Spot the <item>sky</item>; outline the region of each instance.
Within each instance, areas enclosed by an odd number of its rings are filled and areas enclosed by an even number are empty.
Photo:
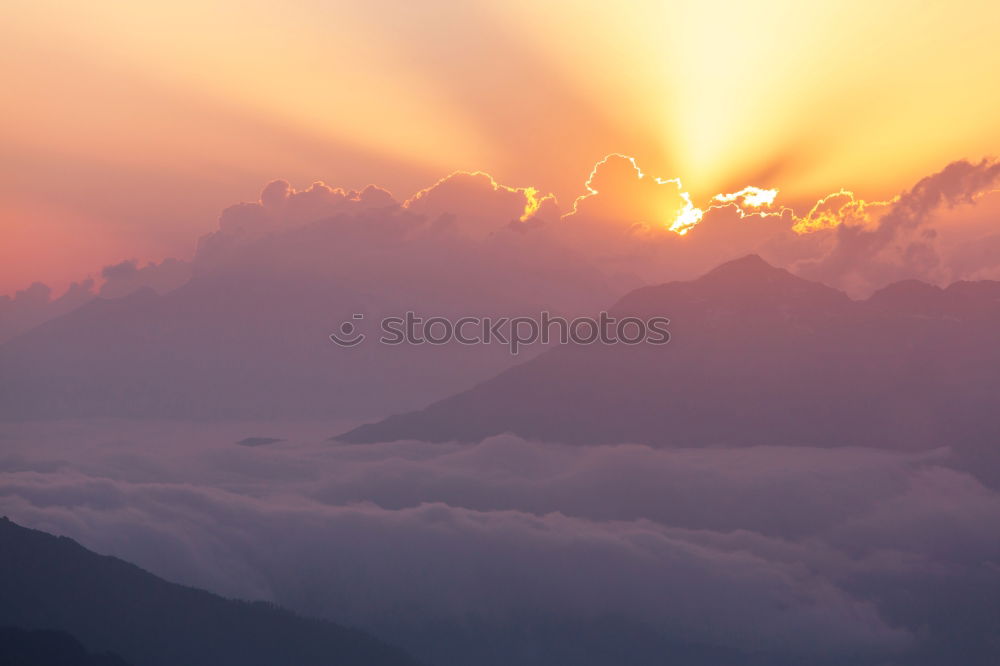
[[[673,0],[357,0],[7,0],[0,28],[0,514],[126,559],[172,580],[365,628],[437,665],[535,663],[554,664],[536,646],[573,647],[603,666],[597,645],[620,630],[656,663],[661,637],[746,652],[771,651],[801,664],[818,653],[873,664],[910,649],[993,664],[1000,592],[1000,467],[987,441],[998,386],[989,351],[1000,327],[989,306],[1000,282],[1000,3],[981,0]],[[712,400],[679,420],[658,442],[690,444],[722,422],[761,424],[727,446],[658,449],[634,442],[581,446],[501,435],[473,443],[377,442],[361,447],[329,439],[363,423],[419,409],[491,379],[532,357],[550,370],[525,395],[544,420],[565,418],[552,377],[590,392],[589,368],[613,368],[607,422],[660,423],[641,411],[677,379],[671,363],[701,363]],[[382,316],[503,317],[594,314],[646,288],[651,310],[674,320],[663,365],[568,363],[536,346],[515,358],[504,345],[375,345]],[[808,394],[858,404],[857,382],[881,369],[891,390],[862,405],[849,441],[792,427],[725,397],[807,384],[814,366],[837,379]],[[935,352],[918,368],[887,352],[870,368],[853,359],[891,346]],[[343,349],[329,340],[344,322],[358,322],[370,343]],[[741,271],[659,292],[653,285],[693,280],[736,258]],[[788,365],[763,382],[735,382],[773,359]],[[838,344],[802,362],[817,346],[782,345],[783,337]],[[489,411],[468,410],[459,419],[490,424]],[[708,335],[684,337],[686,324],[703,320]],[[843,315],[854,339],[824,322]],[[924,411],[949,385],[964,386]],[[762,318],[743,316],[762,302]]]
[[[403,200],[454,170],[487,171],[503,184],[554,193],[565,209],[580,194],[594,165],[610,152],[630,155],[652,176],[681,179],[696,206],[748,185],[781,189],[783,203],[808,209],[816,199],[845,187],[866,198],[887,199],[954,160],[994,156],[1000,143],[1000,89],[991,83],[1000,66],[1000,52],[994,45],[1000,6],[990,2],[665,2],[442,2],[188,1],[161,3],[12,1],[0,26],[0,72],[6,90],[0,130],[0,293],[11,293],[39,279],[57,289],[122,259],[190,258],[198,237],[214,229],[221,209],[236,201],[255,201],[262,184],[281,177],[300,189],[317,180],[348,189],[378,183]]]

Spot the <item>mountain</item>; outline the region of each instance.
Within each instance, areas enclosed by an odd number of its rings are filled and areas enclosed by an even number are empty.
[[[446,396],[511,365],[512,357],[501,345],[379,345],[379,319],[415,310],[419,316],[524,315],[543,309],[585,311],[624,291],[605,283],[603,276],[583,261],[555,255],[510,230],[480,241],[440,235],[436,224],[408,214],[372,214],[371,218],[332,218],[234,244],[206,243],[215,251],[199,253],[190,282],[161,295],[147,287],[116,299],[99,298],[0,344],[0,420],[102,417],[212,419],[344,418],[355,421],[422,406],[430,399]],[[367,343],[350,348],[337,347],[328,337],[347,321],[370,338]]]
[[[88,652],[79,641],[64,632],[45,630],[26,630],[13,627],[0,627],[0,666],[129,666],[127,662],[113,654],[93,654]]]
[[[230,600],[199,590],[171,583],[118,559],[92,553],[72,540],[21,527],[5,518],[0,519],[0,626],[60,631],[75,637],[91,652],[114,652],[137,666],[312,666],[416,666],[416,662],[402,652],[360,632],[323,621],[303,618],[267,603]]]
[[[251,419],[373,416],[417,406],[424,395],[448,395],[480,376],[492,374],[509,365],[510,357],[503,349],[454,345],[389,347],[373,342],[354,348],[340,348],[327,337],[356,313],[364,313],[367,334],[377,334],[382,301],[335,281],[304,277],[215,275],[200,276],[165,296],[146,289],[119,299],[98,298],[68,314],[48,322],[0,346],[0,419],[8,420],[87,417]]]
[[[1000,414],[995,408],[1000,389],[1000,282],[957,283],[944,290],[917,282],[893,284],[864,301],[853,301],[837,290],[795,276],[752,255],[727,263],[696,280],[642,288],[625,295],[609,312],[616,317],[669,317],[670,344],[560,345],[479,385],[422,409],[356,428],[337,438],[351,443],[407,439],[475,441],[508,431],[526,438],[579,444],[633,442],[662,446],[793,444],[820,446],[858,445],[906,448],[953,445],[972,453],[994,455],[983,448],[1000,435]]]

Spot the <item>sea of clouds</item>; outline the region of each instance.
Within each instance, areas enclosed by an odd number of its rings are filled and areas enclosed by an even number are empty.
[[[948,609],[940,591],[974,581],[979,590],[1000,589],[1000,494],[950,466],[947,448],[910,454],[855,448],[656,449],[631,444],[586,447],[540,444],[502,435],[473,445],[404,442],[352,446],[327,440],[344,423],[209,424],[65,421],[4,426],[0,467],[0,512],[27,526],[74,538],[90,549],[126,559],[166,578],[235,597],[271,600],[305,613],[368,629],[426,652],[413,638],[426,626],[505,626],[529,615],[592,622],[611,615],[690,642],[787,653],[851,654],[904,652],[927,638],[924,624]],[[985,621],[964,605],[966,627]]]

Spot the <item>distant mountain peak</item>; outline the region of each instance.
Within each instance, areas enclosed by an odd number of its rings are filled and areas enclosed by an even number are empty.
[[[751,254],[723,263],[694,281],[695,284],[712,285],[716,287],[740,291],[757,288],[765,285],[771,288],[777,285],[786,285],[800,288],[807,284],[819,286],[819,284],[797,276],[785,269],[773,266],[756,254]],[[832,289],[823,285],[825,289]]]
[[[942,288],[916,279],[906,279],[886,286],[876,291],[869,298],[866,304],[886,312],[891,311],[896,312],[907,311],[917,314],[928,315],[948,308],[950,298]]]
[[[748,254],[748,255],[723,263],[705,274],[701,279],[740,278],[784,274],[788,276],[788,272],[783,269],[772,266],[757,254]]]
[[[890,284],[874,292],[871,298],[876,299],[887,297],[893,297],[899,295],[917,295],[938,296],[944,293],[943,289],[939,287],[917,279],[904,279]]]
[[[793,301],[808,304],[811,310],[814,306],[841,304],[849,300],[845,294],[829,286],[800,277],[783,268],[773,266],[756,254],[750,254],[722,264],[690,283],[725,301],[736,299],[742,303],[759,302],[781,303]]]

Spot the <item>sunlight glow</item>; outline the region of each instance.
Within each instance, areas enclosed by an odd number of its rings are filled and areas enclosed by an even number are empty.
[[[620,4],[583,0],[534,0],[331,3],[292,0],[279,6],[265,0],[183,0],[135,3],[124,0],[9,0],[0,27],[0,70],[7,100],[0,138],[7,158],[0,198],[19,198],[18,209],[70,208],[79,237],[101,237],[101,247],[116,247],[135,237],[160,238],[156,256],[186,251],[188,235],[209,230],[220,207],[251,195],[266,178],[334,182],[351,189],[374,182],[394,192],[411,192],[451,170],[485,170],[503,182],[532,183],[521,219],[535,215],[549,192],[568,204],[579,194],[586,168],[602,155],[618,152],[634,156],[648,172],[683,177],[683,188],[646,193],[632,211],[642,223],[687,232],[714,206],[735,205],[743,215],[788,215],[775,202],[804,211],[821,197],[824,203],[795,221],[800,232],[829,227],[841,206],[858,224],[868,224],[892,195],[948,162],[995,153],[1000,145],[1000,87],[989,84],[1000,70],[1000,49],[995,48],[1000,3],[975,0],[960,3],[852,0],[804,3],[800,1],[642,0]],[[169,201],[171,210],[150,216],[148,200]],[[826,196],[837,188],[850,188],[851,197]]]
[[[744,205],[752,207],[759,207],[773,204],[778,193],[778,189],[764,189],[752,186],[748,186],[737,192],[726,194],[720,194],[713,197],[712,201],[721,203],[738,202]]]

